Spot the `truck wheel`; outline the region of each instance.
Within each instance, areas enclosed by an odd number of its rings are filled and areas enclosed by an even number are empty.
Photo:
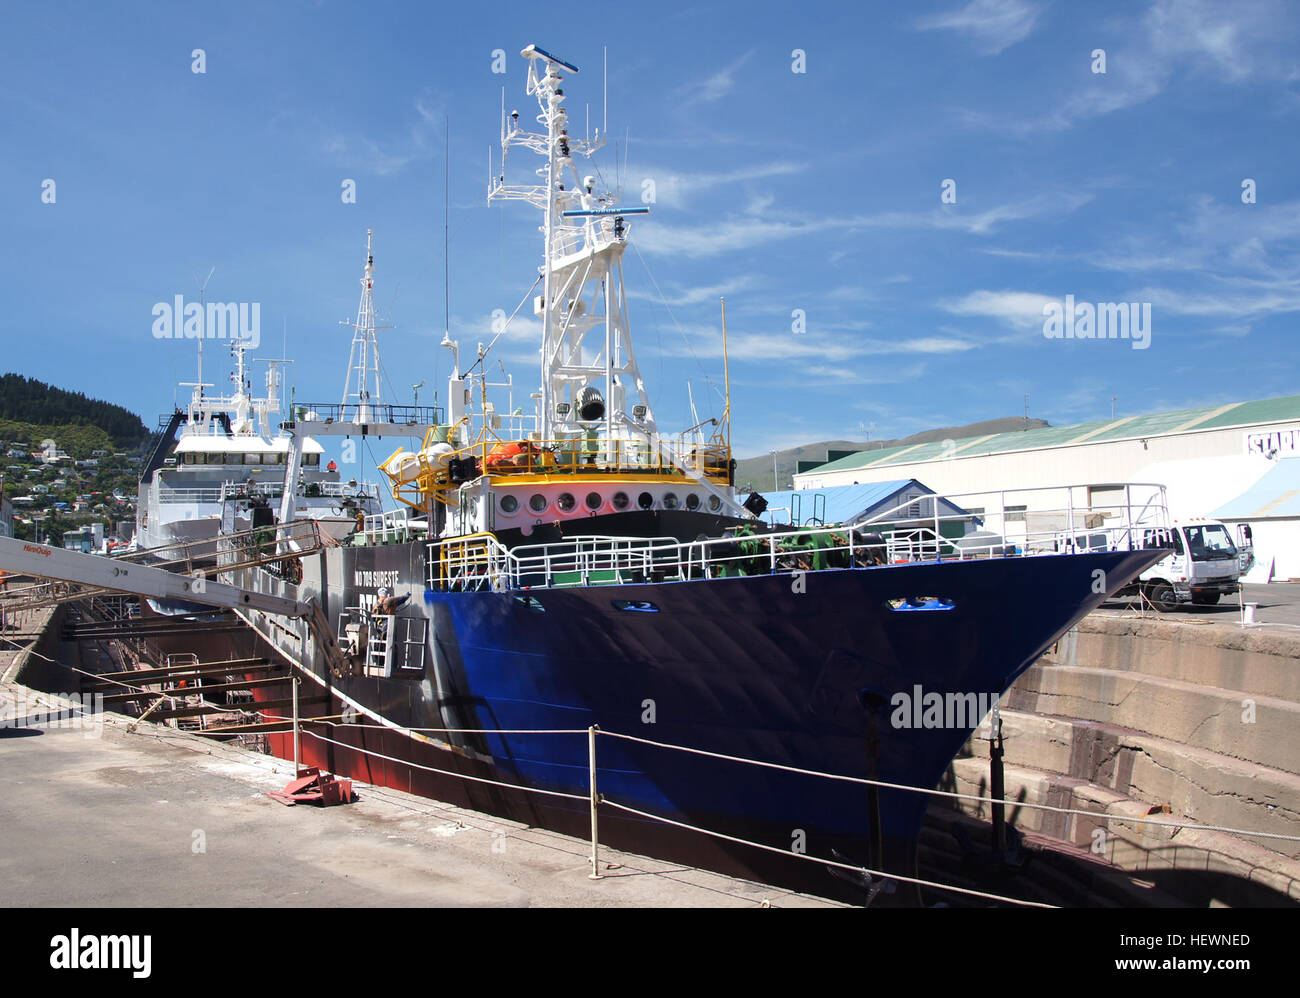
[[[1177,597],[1172,587],[1166,583],[1157,583],[1148,588],[1148,598],[1159,612],[1166,613],[1177,609],[1178,605]]]
[[[1220,597],[1220,593],[1215,592],[1211,593],[1202,593],[1198,594],[1194,593],[1192,597],[1192,602],[1197,605],[1203,605],[1210,606],[1218,604]]]

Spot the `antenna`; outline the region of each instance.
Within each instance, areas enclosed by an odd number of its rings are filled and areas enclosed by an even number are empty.
[[[608,69],[607,46],[603,46],[603,62],[604,60],[603,73],[604,77],[602,101],[603,105],[603,113],[602,134],[608,134],[608,110],[607,99]]]
[[[726,425],[726,444],[729,452],[730,450],[731,418],[730,395],[729,367],[725,318],[725,297],[720,297],[721,309],[724,359],[724,377],[726,393],[724,414],[723,418]]]
[[[449,151],[449,117],[445,115],[444,120],[445,157],[444,176],[444,332],[449,335],[449,172],[450,168]],[[504,87],[503,89],[503,128],[504,126]]]
[[[380,362],[376,331],[389,326],[378,326],[373,297],[374,262],[372,248],[372,230],[367,229],[366,263],[361,281],[362,293],[355,323],[344,320],[339,324],[351,326],[354,330],[354,335],[340,413],[345,420],[350,400],[355,400],[356,412],[355,421],[362,424],[372,422],[371,415],[382,402],[380,383]],[[354,372],[357,377],[357,391],[352,390]]]
[[[206,334],[205,321],[206,313],[204,295],[206,287],[215,271],[214,265],[208,275],[199,287],[200,291],[201,320],[200,335],[198,341],[198,362],[197,391],[202,399],[203,387],[202,376],[203,354],[203,342]],[[200,284],[196,275],[192,273],[196,284]]]
[[[618,191],[618,198],[621,200],[623,192],[623,182],[626,178],[629,158],[630,136],[630,125],[625,131],[625,139],[623,145],[623,168],[620,177]]]

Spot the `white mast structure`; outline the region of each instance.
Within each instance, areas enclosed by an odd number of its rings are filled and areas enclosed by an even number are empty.
[[[617,208],[612,193],[596,190],[596,177],[580,177],[574,155],[589,157],[605,143],[599,128],[593,140],[570,137],[561,73],[577,73],[579,69],[530,44],[520,54],[530,61],[526,92],[538,100],[540,133],[521,130],[518,111],[512,112],[507,123],[503,96],[501,127],[502,160],[500,173],[490,179],[488,198],[523,200],[544,211],[545,252],[541,272],[543,293],[534,299],[534,314],[542,318],[541,383],[537,430],[542,442],[565,436],[601,434],[612,458],[616,440],[655,442],[657,435],[653,412],[635,358],[629,333],[621,261],[628,232],[623,215],[648,213],[645,207]],[[546,159],[536,172],[542,182],[531,185],[506,185],[505,163],[510,147],[521,145]]]
[[[341,407],[340,418],[347,421],[349,407],[354,406],[354,422],[364,425],[377,421],[376,416],[382,403],[382,393],[380,385],[380,363],[376,331],[387,326],[378,326],[373,298],[374,263],[372,249],[372,230],[367,229],[366,262],[361,280],[362,292],[356,322],[341,321],[341,325],[351,326],[354,330],[348,369]],[[357,387],[353,391],[354,374]]]

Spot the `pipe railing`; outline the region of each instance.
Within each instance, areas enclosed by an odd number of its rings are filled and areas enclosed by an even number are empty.
[[[848,525],[728,535],[686,542],[670,538],[591,536],[507,549],[489,532],[430,544],[428,583],[431,588],[508,590],[586,585],[672,581],[831,568],[867,568],[890,564],[1132,550],[1153,545],[1144,542],[1170,523],[1162,495],[1148,497],[1136,511],[1131,503],[1077,506],[1073,499],[1073,486],[1066,486],[1065,504],[1055,508],[1008,509],[1008,490],[998,491],[998,512],[964,512],[947,496],[916,496],[865,520]],[[958,512],[940,515],[940,502],[951,504]],[[968,535],[967,528],[977,520],[982,530]],[[918,501],[931,507],[914,511]],[[989,533],[990,520],[1001,528]],[[1060,490],[1036,489],[1035,494]],[[1034,521],[1047,524],[1034,530]]]

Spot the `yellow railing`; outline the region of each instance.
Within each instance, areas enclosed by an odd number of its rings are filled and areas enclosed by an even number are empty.
[[[507,556],[493,533],[479,533],[441,542],[438,548],[438,577],[430,580],[431,587],[451,589],[458,588],[477,588],[472,584],[485,579],[490,580],[502,567],[501,563]]]

